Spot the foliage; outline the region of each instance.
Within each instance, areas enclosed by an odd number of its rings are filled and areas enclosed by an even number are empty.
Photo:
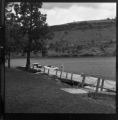
[[[36,3],[30,2],[31,3],[27,2],[22,2],[20,3],[16,3],[14,6],[14,8],[16,19],[17,24],[19,24],[21,28],[20,29],[21,32],[25,37],[26,35],[28,40],[24,46],[24,51],[26,51],[27,55],[27,59],[26,66],[28,70],[30,67],[30,52],[34,50],[36,50],[36,51],[41,49],[44,48],[42,45],[47,42],[44,41],[49,38],[48,33],[49,32],[48,27],[46,23],[46,14],[41,14],[40,9],[42,7],[42,3],[40,2],[37,3],[35,2]]]
[[[51,26],[51,30],[54,31],[54,38],[52,39],[52,43],[50,43],[51,47],[51,51],[53,50],[57,52],[57,54],[60,54],[60,52],[64,52],[64,54],[68,53],[68,56],[73,55],[78,55],[85,54],[100,55],[115,55],[116,48],[114,47],[116,44],[116,21],[113,19],[109,19],[111,20],[98,20],[76,23],[78,22],[68,24],[55,26]],[[92,27],[89,26],[90,24]],[[70,27],[71,29],[68,28]],[[88,28],[87,26],[88,25]]]
[[[6,58],[8,58],[8,66],[10,69],[10,56],[11,52],[16,52],[16,51],[18,52],[21,48],[19,44],[20,42],[21,37],[19,31],[20,27],[15,21],[16,17],[15,16],[12,12],[12,10],[13,4],[9,3],[6,3],[5,8],[5,26],[6,30],[5,28],[6,39],[5,44],[6,44],[5,48],[6,48],[5,50]]]

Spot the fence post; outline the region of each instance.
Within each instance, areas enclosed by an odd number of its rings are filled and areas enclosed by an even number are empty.
[[[66,80],[68,76],[68,75],[67,71],[66,74]]]
[[[71,81],[74,86],[74,83],[72,79],[73,79],[73,73],[71,73]]]
[[[85,74],[81,74],[82,78],[83,77],[81,85],[82,89],[83,88],[85,83],[85,78],[86,78]]]
[[[45,66],[44,68],[44,74],[45,72]]]
[[[60,79],[62,75],[62,70],[59,72],[61,72],[60,75]]]
[[[96,93],[98,93],[100,81],[100,78],[98,78],[96,88]]]
[[[59,70],[56,70],[56,77],[57,75],[57,71]]]
[[[48,70],[48,76],[49,74],[49,68]]]
[[[102,79],[101,88],[101,92],[103,89],[104,83],[104,79]]]
[[[71,73],[71,80],[72,82],[73,74],[73,73]]]

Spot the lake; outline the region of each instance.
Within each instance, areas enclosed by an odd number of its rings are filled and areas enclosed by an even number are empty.
[[[62,65],[64,65],[64,70],[68,72],[78,73],[79,74],[83,73],[91,75],[96,75],[102,77],[106,78],[104,79],[116,80],[116,57],[86,57],[88,58],[83,57],[85,58],[31,58],[31,63],[36,62],[37,64],[37,62],[43,65],[54,65],[60,67]],[[22,66],[26,64],[26,59],[22,58],[20,59],[12,59],[11,62],[11,66],[14,67],[22,65],[20,66]]]

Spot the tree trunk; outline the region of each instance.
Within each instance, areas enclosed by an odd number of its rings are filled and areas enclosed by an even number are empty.
[[[29,39],[28,44],[27,51],[26,55],[27,54],[26,66],[26,70],[29,70],[30,68],[30,53],[31,49],[32,39],[30,35],[29,34]]]
[[[27,53],[26,66],[26,70],[29,70],[30,68],[30,56],[31,46],[31,42],[32,40],[30,34],[29,36],[28,47],[27,48],[26,55]]]
[[[10,58],[11,54],[10,53],[10,49],[8,52],[8,67],[9,69],[11,65],[10,64]]]
[[[29,38],[27,52],[27,57],[26,66],[26,70],[29,70],[30,68],[30,54],[32,41],[32,36],[31,38],[32,34],[32,31],[31,33],[32,29],[32,11],[33,7],[31,3],[31,9],[30,10],[31,14],[30,18],[31,16],[30,21],[30,29],[28,35],[29,33]]]
[[[26,66],[26,70],[29,70],[30,68],[30,50],[28,50],[27,53],[27,57]]]

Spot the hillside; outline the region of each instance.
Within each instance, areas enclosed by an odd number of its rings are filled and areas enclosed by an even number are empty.
[[[71,55],[80,56],[114,56],[116,53],[116,19],[108,19],[104,20],[96,20],[90,21],[76,22],[60,25],[51,26],[50,28],[54,35],[53,39],[49,41],[49,50],[51,54],[56,55],[58,52],[58,55],[68,55],[73,56]]]

